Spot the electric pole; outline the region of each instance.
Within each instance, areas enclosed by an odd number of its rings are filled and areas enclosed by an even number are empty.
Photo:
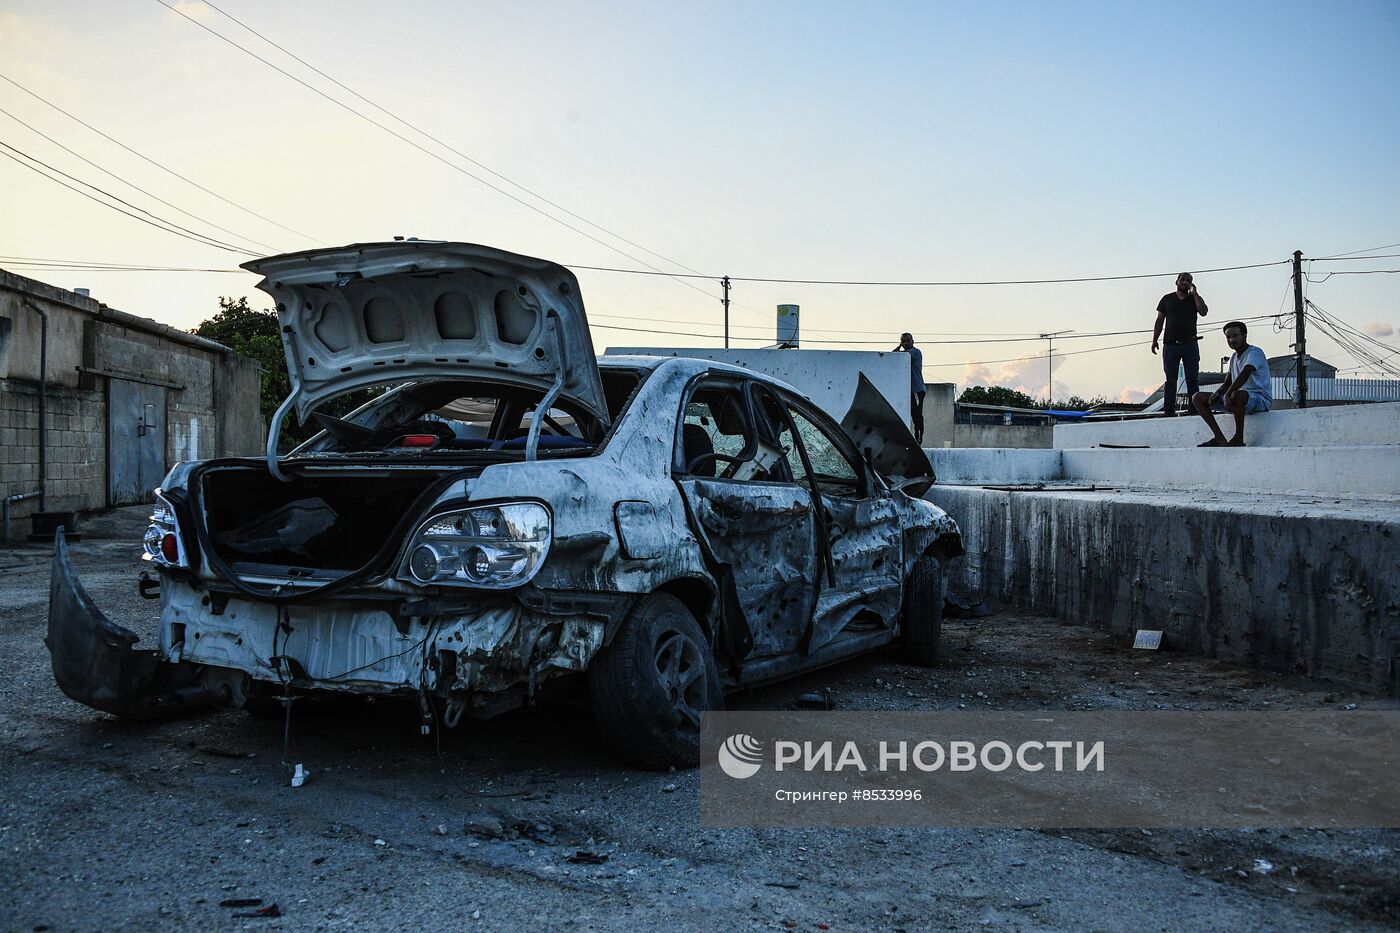
[[[1073,333],[1073,329],[1056,332],[1039,334],[1039,338],[1048,340],[1047,363],[1047,404],[1053,404],[1053,337]]]
[[[729,329],[730,290],[731,286],[730,279],[727,275],[722,278],[724,317],[724,347],[728,349],[730,344]]]
[[[1307,408],[1306,360],[1305,307],[1303,293],[1302,250],[1296,250],[1293,254],[1293,266],[1295,313],[1295,343],[1296,361],[1295,366],[1297,401],[1298,408]]]

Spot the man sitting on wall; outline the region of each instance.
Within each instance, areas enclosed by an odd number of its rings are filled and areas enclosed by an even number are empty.
[[[1267,358],[1261,349],[1247,343],[1247,327],[1241,321],[1227,323],[1223,329],[1228,345],[1234,351],[1229,362],[1229,378],[1213,393],[1198,392],[1191,398],[1195,409],[1211,428],[1214,437],[1198,445],[1202,447],[1244,446],[1244,423],[1246,414],[1268,412],[1272,406],[1271,382]],[[1227,442],[1212,412],[1230,411],[1234,415],[1235,433]]]

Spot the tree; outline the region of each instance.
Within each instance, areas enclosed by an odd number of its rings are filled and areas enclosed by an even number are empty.
[[[1047,409],[1068,411],[1072,410],[1083,411],[1098,405],[1108,403],[1108,399],[1101,397],[1086,399],[1076,395],[1065,400],[1035,399],[1020,391],[1002,386],[968,386],[957,400],[963,403],[1043,410]]]
[[[968,386],[957,400],[963,403],[1022,408],[1034,408],[1043,407],[1034,399],[1020,391],[1002,386]]]
[[[230,297],[219,297],[220,310],[215,316],[202,322],[192,333],[223,344],[238,354],[256,360],[260,367],[260,410],[265,421],[269,422],[278,405],[290,394],[291,388],[279,333],[279,320],[274,310],[253,310],[246,296],[235,299]]]
[[[260,411],[268,425],[279,405],[292,391],[280,335],[280,325],[276,311],[253,309],[244,295],[238,298],[219,297],[220,311],[193,330],[196,335],[221,343],[240,355],[256,360],[260,368]],[[340,416],[358,407],[383,390],[377,387],[353,392],[328,401],[318,409],[334,416]],[[291,417],[283,423],[278,446],[284,450],[309,438],[321,429],[313,424],[299,425]]]

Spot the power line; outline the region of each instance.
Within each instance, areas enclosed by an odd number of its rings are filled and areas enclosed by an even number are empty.
[[[1400,350],[1362,332],[1307,300],[1307,304],[1315,313],[1315,324],[1322,333],[1328,336],[1366,370],[1374,374],[1400,378],[1400,368],[1388,359],[1399,354]],[[1385,352],[1377,352],[1372,345]]]
[[[618,234],[570,210],[506,176],[365,96],[283,46],[208,0],[204,0],[205,5],[348,93],[386,115],[398,123],[410,129],[486,172],[560,211],[620,241],[692,273],[696,271],[681,263]]]
[[[948,332],[934,333],[922,333],[922,339],[936,339],[947,336],[1032,336],[1025,332]],[[813,328],[814,332],[826,334],[843,334],[872,335],[886,332],[879,330],[851,330],[824,328]],[[655,321],[655,317],[648,317],[617,315],[592,315],[598,317],[616,320]],[[772,324],[763,325],[731,324],[732,328],[758,329],[770,331],[774,329]]]
[[[816,280],[730,276],[731,280],[759,283],[854,286],[936,287],[989,286],[1055,284],[1157,278],[1177,275],[1177,272],[1043,279],[970,281],[868,281],[846,280]],[[1196,270],[1193,274],[1215,273],[1260,268],[1288,264],[1291,260],[1278,261]]]
[[[1318,257],[1321,259],[1336,259],[1341,257],[1352,256],[1359,253],[1368,253],[1376,250],[1400,247],[1400,243],[1393,243],[1385,245],[1373,247],[1365,249],[1339,253],[1323,257]]]
[[[1320,284],[1326,281],[1333,276],[1340,275],[1358,275],[1381,274],[1391,274],[1400,273],[1400,269],[1385,269],[1379,270],[1339,271],[1326,273],[1320,278],[1307,277],[1307,281],[1316,284]]]
[[[237,209],[295,235],[315,243],[326,245],[324,242],[273,220],[217,193],[123,143],[79,118],[0,72],[0,78],[39,101],[135,156],[207,194]]]
[[[119,176],[97,163],[90,160],[0,107],[0,112],[44,139],[85,163],[123,184],[178,212],[194,219],[224,233],[237,237],[267,250],[276,252],[276,248],[221,226],[177,206]]]
[[[967,281],[903,281],[881,280],[826,280],[745,276],[729,275],[730,281],[768,284],[788,284],[834,286],[905,287],[957,287],[1060,284],[1157,278],[1176,276],[1177,272],[1153,273],[1042,279]],[[574,266],[570,268],[628,274],[661,275],[679,278],[701,278],[718,280],[720,276],[699,274],[685,275],[658,270],[642,270],[592,266]],[[1268,262],[1196,270],[1194,274],[1216,273],[1261,268],[1289,264],[1291,259]]]
[[[360,118],[445,165],[538,214],[610,250],[651,269],[658,274],[671,275],[664,271],[554,215],[468,170],[359,110],[334,97],[235,41],[195,19],[165,0],[154,0],[158,3],[196,26],[306,88],[322,98]],[[692,283],[681,280],[681,283],[711,298],[715,297]],[[680,276],[670,276],[682,280]]]
[[[11,268],[24,268],[57,271],[122,272],[163,272],[241,274],[247,274],[244,270],[238,269],[184,267],[169,267],[130,265],[117,266],[101,264],[65,263],[60,264],[29,261],[19,257],[10,257],[0,256],[0,262]]]
[[[106,207],[161,230],[207,246],[247,255],[257,255],[249,251],[218,243],[198,235],[192,235],[182,232],[183,228],[178,228],[167,221],[162,221],[158,223],[154,220],[143,217],[102,200],[93,195],[48,174],[41,169],[22,160],[9,152],[0,152],[4,156],[47,179],[63,186]],[[65,174],[3,143],[0,143],[5,148],[17,153],[34,162],[60,174]],[[126,203],[120,199],[84,182],[80,182],[121,203]]]
[[[1304,260],[1309,263],[1320,262],[1355,261],[1363,261],[1387,258],[1393,258],[1400,257],[1400,253],[1390,253],[1386,254],[1381,254],[1365,256],[1351,256],[1323,257]]]
[[[926,364],[922,369],[941,368],[949,368],[963,366],[987,365],[999,363],[1028,361],[1046,359],[1044,355],[1026,355],[1018,357],[995,360],[971,361],[955,363]],[[1133,347],[1141,347],[1141,341],[1133,341],[1133,342],[1066,352],[1057,355],[1064,356],[1079,355]]]

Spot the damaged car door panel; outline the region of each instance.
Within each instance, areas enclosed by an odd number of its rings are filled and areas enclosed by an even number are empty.
[[[605,737],[637,765],[664,768],[696,764],[700,710],[722,707],[724,689],[809,670],[888,643],[912,626],[936,640],[938,612],[905,592],[917,561],[945,561],[962,553],[957,526],[932,504],[917,498],[933,474],[902,421],[864,378],[842,426],[787,386],[739,367],[681,358],[595,357],[575,276],[553,263],[468,244],[409,241],[303,252],[249,263],[277,304],[292,388],[270,429],[268,456],[175,464],[158,490],[142,555],[158,574],[161,617],[157,644],[142,651],[134,634],[109,620],[84,592],[63,535],[56,538],[47,639],[58,684],[72,699],[118,715],[144,717],[316,691],[401,696],[440,706],[444,723],[498,714],[583,677]],[[291,413],[322,431],[287,454],[275,449],[280,420]],[[315,410],[326,401],[373,385],[386,390],[337,419]]]

